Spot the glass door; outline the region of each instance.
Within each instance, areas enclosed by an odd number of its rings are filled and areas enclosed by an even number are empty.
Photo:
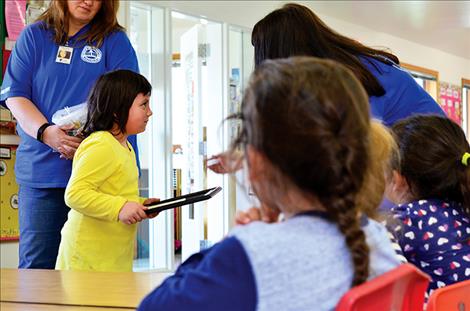
[[[171,114],[170,101],[170,94],[168,90],[171,85],[168,81],[170,76],[169,71],[169,38],[164,34],[168,26],[168,13],[164,9],[143,4],[134,1],[127,5],[130,16],[129,37],[137,55],[140,71],[152,84],[151,108],[153,113],[145,132],[137,136],[141,169],[141,175],[139,181],[140,195],[146,197],[154,197],[165,198],[170,196],[171,190],[170,178],[171,168],[171,159],[167,152],[171,141],[169,127],[172,121],[168,118]],[[165,212],[154,219],[141,222],[139,226],[135,250],[134,270],[161,269],[171,269],[173,265],[173,257],[167,249],[172,249],[171,243],[173,216],[170,212]]]
[[[146,77],[151,82],[151,43],[150,34],[151,30],[150,26],[151,10],[141,7],[131,6],[130,15],[131,26],[130,39],[138,58],[140,73]],[[135,249],[134,264],[134,269],[142,269],[149,266],[149,222],[144,220],[139,226]],[[149,169],[148,144],[147,144],[149,132],[147,131],[137,136],[137,140],[139,151],[139,156],[141,168],[141,174],[139,178],[139,186],[140,196],[145,197],[149,197],[148,178]]]
[[[247,85],[250,75],[254,68],[254,49],[251,43],[251,31],[240,27],[231,26],[228,33],[229,67],[229,84],[230,88],[228,106],[228,113],[232,114],[240,112],[243,93]],[[230,195],[229,202],[229,220],[230,228],[233,224],[235,215],[237,210],[245,210],[257,204],[254,196],[250,195],[250,192],[246,185],[244,171],[240,170],[233,175],[229,180]],[[240,123],[231,121],[228,125],[228,132],[229,142],[238,136]]]
[[[173,99],[172,103],[173,113],[173,157],[175,185],[182,194],[196,191],[210,187],[219,186],[224,187],[226,177],[209,172],[206,165],[206,160],[209,155],[221,152],[224,144],[222,123],[224,116],[222,65],[222,24],[193,17],[173,11],[172,15],[173,35],[173,67],[172,71],[173,91]],[[207,201],[183,207],[175,211],[176,249],[181,248],[181,259],[184,260],[192,254],[207,247],[223,238],[224,201],[225,189],[222,193]]]
[[[175,265],[193,254],[221,240],[227,233],[232,223],[236,204],[249,205],[248,200],[239,199],[235,179],[227,175],[217,175],[206,168],[206,157],[225,151],[229,142],[236,135],[236,130],[223,121],[226,116],[237,111],[240,106],[243,89],[253,66],[253,49],[250,42],[251,31],[189,15],[156,6],[150,2],[130,1],[122,6],[128,8],[129,36],[138,56],[141,73],[148,78],[153,87],[151,105],[154,113],[145,133],[138,136],[142,171],[140,182],[140,194],[163,199],[215,186],[222,186],[223,191],[208,201],[165,211],[153,220],[142,222],[139,229],[134,270],[157,269],[174,269]]]

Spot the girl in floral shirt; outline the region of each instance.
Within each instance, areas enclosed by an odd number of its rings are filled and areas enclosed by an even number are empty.
[[[392,210],[395,220],[389,223],[389,228],[396,237],[408,261],[412,263],[432,277],[429,290],[470,279],[470,167],[470,147],[461,128],[451,120],[438,116],[414,116],[395,124],[392,129],[397,139],[399,153],[392,162],[393,176],[386,192],[390,200],[397,204]]]

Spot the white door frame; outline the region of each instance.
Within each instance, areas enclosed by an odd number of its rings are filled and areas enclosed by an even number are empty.
[[[150,138],[151,160],[149,166],[149,194],[153,197],[168,198],[172,196],[172,158],[171,154],[172,146],[172,129],[171,84],[171,13],[169,9],[165,9],[155,6],[150,6],[152,10],[151,20],[152,24],[151,36],[152,56],[152,83],[154,87],[152,96],[154,104],[154,114]],[[150,236],[150,268],[170,270],[174,269],[174,215],[172,209],[162,213],[150,222],[149,232]]]
[[[153,197],[168,198],[172,196],[172,173],[173,169],[172,160],[172,111],[171,80],[172,38],[171,11],[178,12],[168,7],[159,6],[150,1],[121,1],[120,20],[125,27],[129,27],[130,4],[151,10],[151,45],[152,49],[151,62],[152,69],[151,74],[151,83],[153,87],[152,96],[152,109],[154,113],[149,129],[149,158],[152,159],[149,164],[149,195]],[[174,218],[173,209],[162,213],[150,222],[149,226],[150,242],[150,256],[149,261],[150,269],[167,270],[173,270],[175,265],[174,258]],[[223,93],[222,99],[224,116],[227,112],[229,100],[229,76],[228,39],[230,26],[241,30],[246,28],[209,19],[222,25],[222,73]],[[227,193],[224,198],[223,209],[223,221],[218,225],[217,232],[223,232],[224,236],[230,229],[229,208],[229,176],[224,176],[223,187]],[[224,123],[222,131],[224,147],[228,147],[227,127]],[[204,17],[184,12],[180,12],[185,15],[200,18]]]

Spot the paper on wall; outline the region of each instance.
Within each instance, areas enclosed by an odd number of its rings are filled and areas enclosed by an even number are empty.
[[[5,2],[5,21],[8,35],[8,39],[16,41],[19,35],[25,26],[26,1],[27,0],[10,0]]]

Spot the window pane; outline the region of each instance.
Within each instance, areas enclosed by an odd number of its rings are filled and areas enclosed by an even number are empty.
[[[150,24],[151,12],[149,9],[138,7],[131,5],[130,10],[130,21],[129,34],[130,40],[136,52],[139,64],[140,72],[143,75],[150,81],[152,81],[151,72],[151,47],[150,34],[151,28]],[[149,128],[145,132],[138,135],[137,140],[139,150],[139,154],[141,173],[139,180],[139,186],[140,196],[145,197],[149,197],[149,143],[148,145]],[[135,249],[134,264],[134,270],[145,269],[149,267],[149,221],[142,221],[139,225]]]

